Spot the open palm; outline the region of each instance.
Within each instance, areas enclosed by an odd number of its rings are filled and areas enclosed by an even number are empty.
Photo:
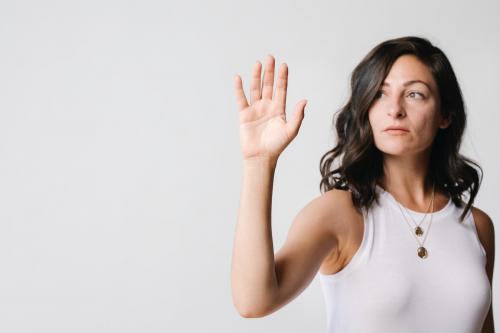
[[[261,65],[259,61],[253,67],[251,86],[251,103],[248,103],[243,90],[242,81],[238,74],[235,78],[235,92],[240,114],[240,141],[244,160],[262,157],[277,158],[290,142],[296,137],[304,116],[304,109],[307,101],[303,100],[297,104],[292,119],[287,121],[285,112],[288,75],[288,67],[284,62],[280,67],[274,99],[273,93],[275,62],[273,55],[269,55],[267,61],[262,87],[261,86]]]

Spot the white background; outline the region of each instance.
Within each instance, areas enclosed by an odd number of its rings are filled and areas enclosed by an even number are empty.
[[[458,76],[467,106],[468,120],[462,152],[480,163],[486,175],[474,206],[486,211],[496,224],[499,218],[498,197],[500,162],[498,158],[500,50],[500,4],[496,1],[260,1],[18,1],[0,1],[0,332],[289,332],[324,332],[327,324],[318,276],[300,296],[276,313],[262,319],[242,319],[232,305],[230,283],[231,252],[239,200],[241,164],[237,107],[233,93],[233,75],[241,74],[247,94],[253,64],[270,53],[289,66],[288,109],[290,113],[301,98],[309,99],[300,133],[282,155],[276,171],[273,202],[273,231],[275,251],[282,245],[293,217],[308,202],[319,194],[319,158],[334,145],[331,123],[334,112],[347,100],[350,72],[371,48],[385,40],[410,34],[428,38],[447,54]]]

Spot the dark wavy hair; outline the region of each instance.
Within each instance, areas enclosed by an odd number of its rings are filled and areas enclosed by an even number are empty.
[[[471,208],[480,186],[483,176],[482,168],[475,162],[459,153],[461,143],[466,124],[465,107],[461,90],[451,64],[442,50],[432,44],[428,39],[414,36],[406,36],[385,41],[374,47],[355,68],[351,75],[351,96],[345,105],[334,114],[332,127],[336,127],[337,137],[337,145],[323,155],[320,161],[320,170],[322,177],[319,188],[322,193],[334,188],[351,192],[353,205],[359,210],[369,208],[374,200],[378,202],[376,187],[377,183],[383,175],[383,154],[374,144],[373,134],[368,118],[368,111],[392,65],[401,56],[407,54],[414,55],[427,66],[437,84],[439,95],[441,116],[452,120],[448,128],[439,128],[432,144],[426,182],[435,183],[435,189],[447,193],[456,207],[462,207],[465,203],[462,199],[464,192],[468,192],[469,199],[460,218],[461,223]]]

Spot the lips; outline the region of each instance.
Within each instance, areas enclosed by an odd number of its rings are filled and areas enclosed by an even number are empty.
[[[384,129],[386,130],[383,131],[394,130],[400,130],[408,132],[409,130],[407,128],[400,126],[390,126]]]

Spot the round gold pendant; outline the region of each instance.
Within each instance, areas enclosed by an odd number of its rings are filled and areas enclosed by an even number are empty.
[[[419,247],[417,251],[418,256],[421,258],[426,258],[428,256],[428,252],[427,251],[424,247]]]
[[[415,232],[417,236],[422,236],[423,234],[423,230],[419,227],[421,226],[419,226],[415,228]]]

